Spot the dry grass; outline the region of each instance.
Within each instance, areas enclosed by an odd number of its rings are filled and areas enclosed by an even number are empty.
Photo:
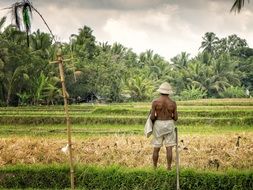
[[[180,144],[180,165],[184,167],[192,167],[202,169],[214,169],[225,170],[229,168],[244,169],[253,169],[253,133],[240,133],[232,135],[230,134],[216,135],[186,135],[180,136],[180,140],[184,140]],[[142,136],[128,136],[117,135],[113,136],[92,137],[84,140],[74,140],[74,150],[75,162],[81,164],[94,164],[103,166],[115,164],[131,167],[142,167],[151,166],[152,162],[151,161],[152,147],[150,144],[150,140]],[[60,149],[66,145],[66,142],[62,140],[44,139],[39,139],[17,137],[18,138],[4,139],[0,139],[0,166],[5,165],[43,163],[43,164],[54,163],[65,163],[68,161],[68,157]],[[159,165],[165,166],[166,163],[164,147],[160,154]],[[236,147],[237,136],[240,136],[240,146]]]

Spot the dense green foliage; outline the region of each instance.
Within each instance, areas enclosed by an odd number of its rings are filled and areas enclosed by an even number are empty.
[[[82,189],[105,189],[118,190],[133,189],[138,190],[147,189],[157,189],[161,190],[166,189],[175,189],[176,181],[175,171],[168,172],[164,170],[158,170],[156,171],[148,169],[130,169],[118,167],[111,167],[103,168],[87,166],[79,166],[76,170],[76,187]],[[17,188],[56,189],[63,189],[69,187],[69,178],[68,174],[69,170],[66,166],[38,166],[9,166],[0,169],[0,188]],[[193,189],[198,190],[248,190],[253,188],[253,173],[249,171],[232,171],[224,173],[213,172],[195,171],[189,169],[181,171],[180,176],[181,190],[189,190]]]
[[[71,58],[71,61],[65,63],[66,83],[71,102],[100,100],[110,102],[135,101],[140,101],[151,100],[154,96],[155,90],[164,81],[171,83],[174,88],[176,99],[192,99],[216,97],[244,97],[251,95],[253,88],[253,49],[248,47],[246,40],[242,39],[236,35],[232,35],[219,39],[213,32],[207,32],[204,36],[200,47],[201,51],[197,56],[190,58],[189,53],[183,52],[169,61],[150,50],[138,54],[118,43],[110,44],[97,42],[91,28],[85,26],[79,29],[78,34],[71,35],[69,42],[60,44],[65,59]],[[57,45],[52,43],[52,39],[49,34],[38,31],[30,35],[30,47],[27,47],[26,40],[26,34],[17,30],[14,26],[3,27],[6,18],[2,18],[0,22],[0,105],[19,105],[62,104],[61,91],[58,68],[55,64],[48,64],[52,61],[56,60]]]

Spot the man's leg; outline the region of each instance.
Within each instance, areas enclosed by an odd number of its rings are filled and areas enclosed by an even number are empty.
[[[172,158],[172,146],[167,146],[169,147],[166,147],[167,162],[167,170],[171,170]]]
[[[154,168],[157,168],[157,164],[159,156],[160,147],[154,147],[153,154],[153,164]]]

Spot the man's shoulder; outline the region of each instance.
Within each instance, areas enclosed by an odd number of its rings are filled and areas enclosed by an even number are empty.
[[[153,104],[157,104],[159,102],[159,98],[157,98],[153,100],[152,103]]]
[[[176,102],[169,98],[169,102],[174,106],[176,106]]]
[[[173,104],[177,105],[176,104],[176,101],[171,100]]]
[[[177,102],[172,100],[172,101],[175,106],[178,105],[175,103]]]

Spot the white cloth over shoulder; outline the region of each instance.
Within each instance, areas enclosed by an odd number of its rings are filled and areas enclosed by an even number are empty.
[[[155,137],[160,137],[167,134],[173,133],[175,129],[174,120],[156,120],[153,128],[153,133]]]
[[[146,122],[144,129],[144,133],[147,138],[151,136],[153,129],[153,124],[151,119],[150,118],[151,115],[149,115]]]

